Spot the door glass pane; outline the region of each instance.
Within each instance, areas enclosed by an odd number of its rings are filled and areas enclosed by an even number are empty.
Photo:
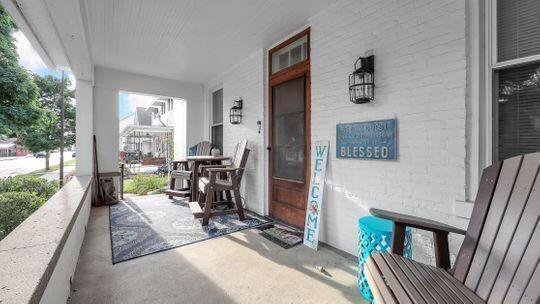
[[[212,124],[216,124],[224,122],[223,121],[223,90],[221,89],[219,90],[214,92],[212,96]]]
[[[540,149],[540,64],[536,63],[518,67],[497,71],[494,78],[496,87],[497,97],[495,101],[497,132],[495,139],[496,143],[495,150],[495,159],[501,160],[518,155],[539,151]]]
[[[304,172],[305,138],[304,85],[305,78],[303,77],[282,83],[273,87],[272,95],[273,99],[273,143],[272,150],[273,156],[272,160],[273,164],[273,177],[301,181],[305,181]]]

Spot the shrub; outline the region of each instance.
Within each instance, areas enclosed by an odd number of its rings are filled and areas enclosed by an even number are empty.
[[[0,179],[0,193],[13,192],[18,192],[31,193],[47,201],[58,189],[58,184],[53,181],[49,181],[45,179],[31,176],[15,176],[13,177],[9,177],[4,179]]]
[[[0,194],[0,240],[2,239],[14,229],[29,216],[47,201],[43,198],[42,198],[31,192],[4,192]]]
[[[156,190],[160,190],[167,185],[167,177],[165,176],[150,174],[141,174],[133,176],[131,180],[126,180],[124,186],[124,193],[134,193],[138,195],[145,195],[152,191]]]
[[[58,186],[56,182],[32,176],[16,176],[3,179],[0,179],[0,239],[2,239],[42,205],[58,190]]]

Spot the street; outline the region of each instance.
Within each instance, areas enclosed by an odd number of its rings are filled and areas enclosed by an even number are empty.
[[[16,175],[29,173],[33,171],[45,168],[45,158],[36,158],[32,155],[22,157],[6,158],[7,159],[0,158],[0,178],[3,178]],[[60,154],[59,152],[51,153],[50,160],[50,166],[59,164]],[[72,155],[73,151],[64,151],[64,162],[73,159]]]

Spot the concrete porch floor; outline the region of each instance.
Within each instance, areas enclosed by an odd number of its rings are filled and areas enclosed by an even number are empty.
[[[322,247],[316,252],[304,246],[299,246],[286,250],[259,235],[258,230],[252,229],[142,257],[113,265],[111,261],[111,246],[109,232],[109,210],[105,207],[92,209],[83,246],[72,285],[72,290],[69,303],[267,303],[355,303],[361,302],[356,290],[356,262],[340,255],[330,248]],[[322,266],[327,270],[328,276],[317,270],[317,266]]]

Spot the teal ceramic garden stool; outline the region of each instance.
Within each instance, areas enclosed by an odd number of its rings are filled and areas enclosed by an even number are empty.
[[[371,302],[373,298],[368,284],[363,271],[363,266],[370,254],[375,251],[380,252],[390,251],[393,222],[391,221],[371,216],[360,217],[358,221],[359,236],[358,243],[358,258],[359,262],[358,269],[358,289],[363,298]],[[408,258],[412,258],[411,239],[411,228],[407,226],[404,247],[404,256]]]

